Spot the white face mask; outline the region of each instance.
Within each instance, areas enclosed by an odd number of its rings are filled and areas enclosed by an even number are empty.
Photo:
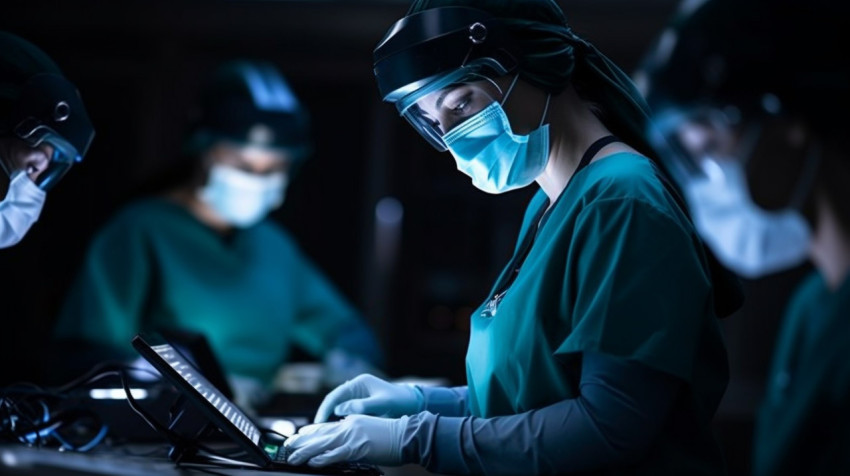
[[[199,190],[198,197],[223,219],[234,226],[241,227],[247,227],[255,224],[264,218],[269,212],[282,204],[287,183],[287,176],[283,172],[279,172],[267,175],[262,175],[246,172],[231,166],[215,165],[211,167],[207,184]]]
[[[18,243],[38,219],[47,194],[35,184],[24,171],[16,171],[12,176],[6,196],[0,204],[0,248],[10,247]]]
[[[767,211],[758,207],[751,199],[742,165],[738,160],[730,159],[703,159],[702,166],[707,176],[688,183],[683,187],[697,230],[722,263],[743,277],[756,278],[793,267],[802,263],[807,257],[811,240],[811,232],[805,219],[795,210]]]

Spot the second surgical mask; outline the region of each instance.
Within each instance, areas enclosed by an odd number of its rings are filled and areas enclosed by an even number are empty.
[[[47,194],[35,184],[24,171],[16,171],[12,176],[6,196],[0,204],[0,249],[12,246],[19,242],[39,217]]]
[[[765,211],[754,203],[750,195],[742,165],[735,158],[704,158],[702,164],[707,176],[686,184],[684,188],[697,230],[722,263],[742,276],[749,278],[756,278],[801,264],[807,257],[811,240],[811,232],[806,221],[798,211],[792,208],[779,211]]]
[[[265,175],[250,173],[231,166],[221,165],[214,165],[210,170],[208,182],[199,192],[198,197],[216,212],[219,216],[232,225],[239,227],[247,227],[255,224],[264,218],[269,212],[282,204],[284,199],[285,191],[288,181],[287,175],[281,172]]]

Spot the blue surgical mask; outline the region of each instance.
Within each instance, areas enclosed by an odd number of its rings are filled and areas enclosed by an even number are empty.
[[[13,173],[6,196],[0,203],[0,248],[7,248],[18,243],[38,219],[47,194],[35,184],[24,171],[20,170]]]
[[[705,241],[725,265],[742,276],[749,278],[757,278],[793,267],[805,261],[811,244],[811,231],[807,223],[796,207],[775,211],[767,211],[758,207],[750,196],[742,164],[734,158],[704,158],[701,165],[706,177],[688,182],[683,188],[693,215],[695,226]]]
[[[212,209],[216,214],[229,223],[238,227],[247,227],[255,224],[261,220],[272,210],[282,204],[287,183],[287,176],[281,172],[265,175],[249,173],[233,167],[220,165],[214,165],[210,171],[208,182],[198,193],[198,197]]]
[[[526,135],[519,135],[512,132],[509,121],[501,104],[494,102],[453,129],[446,133],[443,139],[456,161],[459,170],[472,178],[474,186],[485,192],[497,194],[524,187],[532,183],[545,170],[549,157],[549,124],[542,125],[548,108],[549,96],[547,100],[540,126]]]

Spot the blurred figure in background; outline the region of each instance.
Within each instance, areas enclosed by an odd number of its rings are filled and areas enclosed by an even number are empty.
[[[231,381],[238,403],[260,404],[295,345],[325,364],[325,385],[334,385],[365,370],[376,371],[382,364],[382,352],[375,336],[359,313],[298,247],[294,238],[266,215],[283,204],[287,183],[311,152],[308,114],[275,66],[264,62],[232,61],[218,67],[202,96],[202,111],[186,141],[184,153],[190,159],[173,165],[180,182],[159,195],[146,197],[126,206],[94,237],[78,277],[69,292],[55,328],[55,339],[80,358],[72,362],[55,362],[50,365],[70,364],[65,377],[74,377],[104,359],[132,360],[137,356],[129,342],[137,332],[171,329],[201,333],[206,337]]]
[[[815,1],[710,0],[706,2],[687,2],[660,39],[636,77],[653,109],[658,130],[650,133],[655,143],[669,143],[664,159],[685,192],[700,232],[725,263],[746,277],[762,277],[794,266],[809,258],[816,268],[791,299],[782,322],[768,378],[765,396],[757,416],[754,439],[753,470],[756,475],[849,474],[850,466],[850,364],[845,347],[850,340],[850,281],[850,159],[843,142],[849,128],[847,112],[850,108],[850,64],[839,48],[848,43],[848,7],[842,2]]]
[[[59,68],[49,56],[33,44],[9,32],[0,31],[0,167],[2,171],[0,182],[0,195],[5,197],[0,204],[0,248],[7,248],[18,243],[38,219],[49,190],[63,177],[73,164],[82,160],[94,136],[93,128],[76,87],[65,78]]]

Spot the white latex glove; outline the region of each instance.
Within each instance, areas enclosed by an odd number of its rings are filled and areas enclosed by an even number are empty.
[[[424,394],[414,386],[405,384],[394,384],[383,380],[370,374],[363,374],[333,389],[323,400],[314,419],[315,423],[326,422],[333,413],[339,416],[361,414],[376,415],[386,417],[395,417],[414,414],[422,411],[424,404]]]
[[[365,462],[380,465],[402,465],[402,451],[401,444],[408,417],[404,416],[397,419],[392,419],[361,415],[352,415],[338,422],[313,424],[301,428],[297,434],[287,439],[284,444],[290,451],[287,463],[297,465],[306,463],[311,466],[325,466],[333,463],[350,461]]]

